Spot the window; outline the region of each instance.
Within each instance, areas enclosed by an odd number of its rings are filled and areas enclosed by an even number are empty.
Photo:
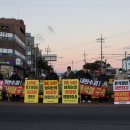
[[[2,53],[2,48],[0,48],[0,53]]]
[[[3,49],[3,53],[7,53],[7,49]]]
[[[27,61],[27,64],[30,65],[31,63],[31,61]]]
[[[31,55],[31,51],[29,51],[28,50],[27,55]]]
[[[28,46],[32,45],[31,44],[28,40],[27,45]]]
[[[11,53],[12,55],[13,51],[12,49],[8,49],[8,53]]]

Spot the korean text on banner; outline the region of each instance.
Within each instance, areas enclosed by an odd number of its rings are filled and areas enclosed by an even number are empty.
[[[97,80],[93,80],[82,78],[80,80],[80,94],[89,95],[90,95],[97,98],[101,97],[105,97],[106,95],[106,85],[104,84],[102,84],[102,82]]]
[[[24,103],[38,103],[39,88],[39,80],[25,80],[25,88],[24,99]]]
[[[113,86],[114,96],[114,104],[130,104],[130,87],[129,80],[114,80]]]
[[[22,81],[20,80],[5,80],[4,84],[4,88],[5,87],[8,94],[22,95],[21,94],[21,93],[23,89]]]
[[[78,104],[78,91],[79,83],[78,79],[65,79],[67,80],[62,80],[62,103],[65,104]]]
[[[59,100],[58,95],[58,81],[56,80],[44,80],[43,83],[44,84],[43,89],[44,96],[43,97],[43,103],[58,103],[58,98]]]

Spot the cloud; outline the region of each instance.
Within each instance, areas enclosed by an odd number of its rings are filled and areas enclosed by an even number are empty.
[[[54,33],[55,32],[52,26],[48,25],[50,26],[47,26],[47,30],[48,28],[49,33]]]
[[[35,36],[36,41],[40,42],[44,42],[45,41],[43,37],[40,33],[37,33]]]

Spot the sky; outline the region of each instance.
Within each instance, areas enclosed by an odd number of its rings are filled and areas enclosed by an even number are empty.
[[[84,52],[86,55],[86,62],[93,62],[96,60],[100,60],[101,44],[100,42],[97,42],[97,39],[101,37],[101,33],[103,35],[104,41],[102,45],[103,49],[103,60],[105,60],[113,66],[117,68],[122,67],[122,60],[125,56],[125,50],[129,56],[130,52],[130,0],[20,0],[0,0],[0,17],[9,18],[23,19],[26,26],[26,32],[31,33],[31,35],[35,37],[35,44],[37,42],[43,54],[46,54],[45,50],[48,46],[51,50],[50,54],[57,54],[57,61],[49,63],[54,67],[56,72],[62,72],[66,71],[67,66],[71,66],[73,70],[77,70],[82,69],[82,65],[84,64]]]

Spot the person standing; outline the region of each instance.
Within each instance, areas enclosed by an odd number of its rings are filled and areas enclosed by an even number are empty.
[[[71,67],[69,66],[68,65],[67,70],[64,74],[63,77],[63,79],[74,79],[75,77],[74,73],[71,71]]]
[[[17,75],[16,71],[13,71],[13,73],[10,77],[9,80],[21,80],[21,78]],[[12,101],[19,101],[20,99],[20,95],[18,95],[12,94]]]
[[[106,70],[104,68],[103,70],[102,68],[101,73],[97,78],[98,81],[101,81],[101,86],[106,82],[108,82],[108,78],[106,74]]]
[[[86,66],[84,64],[82,71],[77,74],[77,78],[79,79],[79,82],[81,78],[83,78],[87,79],[92,80],[92,76],[90,75]],[[81,102],[86,102],[86,99],[88,103],[91,103],[91,98],[92,100],[91,95],[88,95],[81,94]],[[86,97],[87,96],[87,99]]]
[[[47,75],[45,79],[46,80],[59,80],[59,78],[57,74],[55,73],[53,68],[50,68],[50,71]]]
[[[102,82],[101,83],[100,85],[102,86],[105,86],[107,90],[107,86],[108,78],[106,74],[106,70],[104,68],[103,70],[102,68],[101,73],[98,77],[97,80]],[[107,91],[106,89],[105,97],[99,97],[99,101],[100,103],[103,102],[107,102]]]
[[[4,80],[3,75],[0,70],[0,80]]]
[[[120,80],[127,79],[127,77],[126,73],[123,72],[122,68],[120,68],[118,73],[115,75],[114,80]]]
[[[13,74],[10,76],[9,80],[21,80],[21,78],[17,75],[16,71],[13,71]]]

